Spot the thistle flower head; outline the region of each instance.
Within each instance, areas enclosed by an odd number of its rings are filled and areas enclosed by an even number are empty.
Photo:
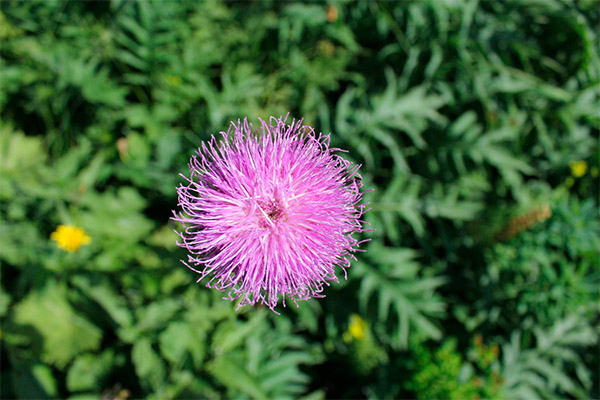
[[[226,292],[229,300],[241,299],[239,305],[265,304],[274,311],[281,297],[284,307],[286,296],[295,302],[321,296],[324,286],[337,279],[335,271],[338,266],[345,272],[361,243],[352,235],[361,231],[364,223],[360,219],[365,210],[362,197],[359,167],[337,155],[338,149],[329,148],[329,135],[317,135],[313,129],[295,120],[286,125],[286,118],[271,117],[268,122],[261,120],[256,128],[246,120],[232,123],[228,132],[221,132],[220,140],[213,136],[208,142],[203,143],[189,163],[189,178],[177,189],[179,210],[174,213],[174,219],[182,223],[184,230],[178,233],[181,239],[180,245],[189,251],[185,264],[200,275],[198,282],[207,277],[207,286]]]

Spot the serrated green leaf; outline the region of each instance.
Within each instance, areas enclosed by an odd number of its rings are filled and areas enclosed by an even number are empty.
[[[62,368],[77,355],[84,351],[98,349],[102,335],[100,329],[75,312],[67,299],[67,288],[65,284],[49,282],[43,289],[32,292],[22,301],[15,306],[15,323],[22,325],[29,325],[36,329],[44,339],[42,359],[47,362]]]
[[[135,370],[143,385],[147,388],[151,388],[156,391],[163,385],[166,372],[164,364],[158,354],[153,350],[151,340],[145,336],[134,343],[131,355]]]
[[[255,399],[266,399],[270,398],[266,392],[261,388],[255,377],[251,376],[247,371],[242,368],[238,362],[226,355],[223,355],[218,357],[207,365],[207,370],[224,385],[240,391]]]
[[[193,361],[197,368],[201,367],[205,352],[205,343],[204,332],[196,330],[188,323],[184,321],[176,321],[169,324],[168,328],[159,335],[159,341],[161,354],[174,365],[179,366],[184,360],[185,356],[188,352],[191,356]]]
[[[132,314],[126,303],[124,298],[119,296],[117,292],[105,281],[93,284],[90,280],[82,276],[77,276],[72,279],[72,283],[83,291],[88,296],[102,306],[119,327],[128,327],[132,325]]]
[[[112,351],[108,350],[99,355],[87,353],[77,357],[69,369],[67,376],[66,383],[69,390],[73,392],[90,390],[91,391],[99,391],[102,387],[102,380],[110,371],[113,366],[114,358]]]

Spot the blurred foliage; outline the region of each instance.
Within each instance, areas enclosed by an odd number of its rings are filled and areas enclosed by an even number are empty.
[[[413,389],[417,394],[419,398],[428,399],[470,399],[474,398],[495,399],[503,398],[499,391],[502,386],[502,381],[497,360],[498,354],[498,346],[494,345],[489,347],[485,346],[481,336],[475,336],[473,348],[467,350],[472,362],[463,361],[461,354],[457,352],[457,341],[453,339],[448,339],[433,353],[419,344],[415,345],[414,351],[415,374],[412,380],[408,383],[408,387]]]
[[[401,2],[323,2],[129,1],[77,2],[53,1],[3,1],[0,6],[0,254],[2,281],[0,289],[0,398],[306,398],[539,399],[600,397],[598,346],[600,247],[598,199],[600,101],[599,12],[596,0],[492,2],[472,0]],[[185,253],[176,247],[170,210],[176,206],[175,188],[195,147],[233,120],[289,113],[332,135],[332,142],[360,164],[372,209],[365,218],[376,230],[365,234],[371,241],[350,270],[348,281],[328,287],[325,298],[286,308],[279,317],[260,307],[234,311],[235,306],[194,282],[196,277],[178,262]],[[72,253],[61,250],[49,236],[61,225],[81,227],[92,241]]]

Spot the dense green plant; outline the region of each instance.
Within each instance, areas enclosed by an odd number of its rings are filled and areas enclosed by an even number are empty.
[[[598,397],[599,240],[598,199],[600,101],[599,12],[595,0],[570,2],[560,0],[504,2],[455,1],[287,3],[148,1],[72,2],[54,1],[5,1],[0,4],[0,317],[0,397],[5,398],[258,398],[493,398],[536,399]],[[348,272],[348,279],[325,289],[327,298],[288,306],[279,317],[262,307],[236,309],[219,294],[195,284],[196,276],[182,265],[170,216],[176,202],[175,188],[195,147],[234,120],[289,113],[324,132],[332,132],[332,146],[349,150],[347,156],[360,164],[371,209],[365,217],[375,230],[364,234],[370,241]],[[82,227],[92,242],[73,252],[61,250],[50,237],[60,224]]]
[[[483,345],[481,336],[477,336],[473,347],[468,353],[472,359],[472,363],[464,361],[457,351],[457,341],[453,339],[448,339],[433,353],[417,343],[414,351],[415,372],[412,380],[408,381],[407,386],[415,391],[419,398],[428,399],[436,398],[453,399],[478,398],[492,399],[502,397],[500,390],[503,383],[497,360],[498,354],[498,345],[487,346]]]

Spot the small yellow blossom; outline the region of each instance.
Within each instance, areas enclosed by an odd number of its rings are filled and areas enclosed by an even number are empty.
[[[74,252],[78,250],[82,245],[86,245],[91,242],[91,238],[86,234],[84,230],[78,227],[67,225],[59,225],[55,232],[50,235],[51,239],[55,241],[59,247],[69,252]]]
[[[570,164],[571,172],[574,177],[579,178],[583,176],[586,172],[588,167],[586,161],[581,160],[579,161],[570,162]]]
[[[367,334],[368,326],[366,322],[360,316],[356,314],[352,314],[350,317],[350,321],[348,331],[351,336],[355,339],[359,340],[363,340]]]

